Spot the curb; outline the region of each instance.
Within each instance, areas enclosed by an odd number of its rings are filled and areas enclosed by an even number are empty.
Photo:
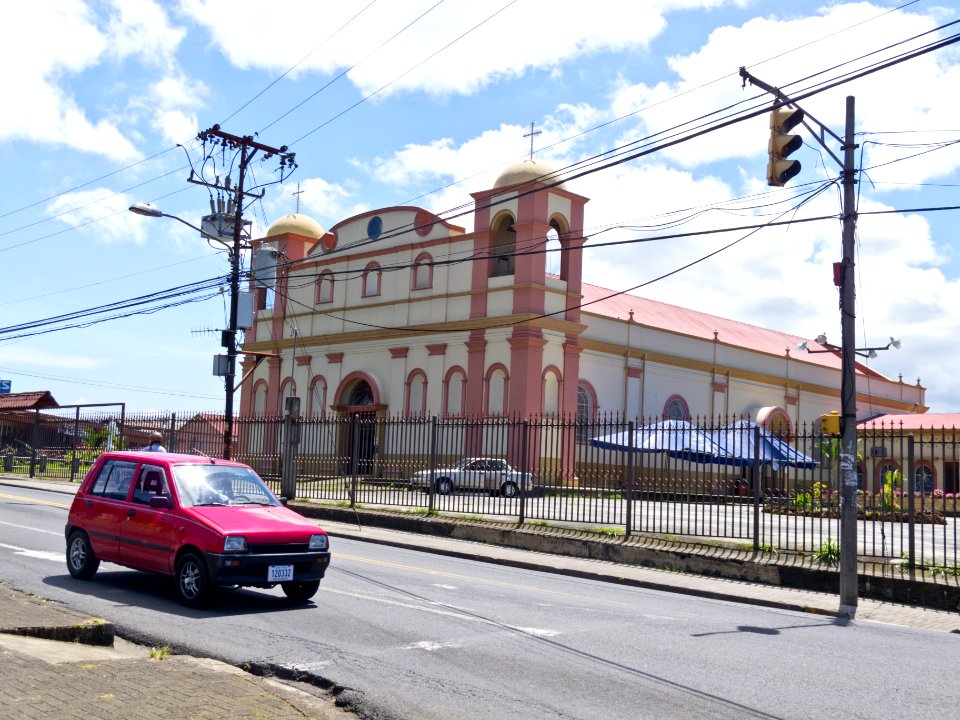
[[[289,506],[307,517],[353,525],[364,524],[374,527],[429,536],[442,537],[568,557],[683,572],[708,577],[833,594],[838,592],[839,574],[835,571],[781,564],[761,559],[730,557],[740,551],[716,547],[688,545],[688,549],[678,549],[675,543],[664,542],[656,547],[637,539],[588,537],[586,532],[551,528],[533,530],[510,524],[483,524],[470,521],[452,521],[441,518],[410,517],[404,514],[325,506],[294,500]],[[960,607],[960,587],[893,577],[878,576],[860,573],[857,578],[861,597],[940,610],[957,611]],[[543,563],[489,557],[483,554],[443,548],[424,548],[421,544],[381,538],[368,540],[358,534],[343,534],[333,531],[332,535],[480,561],[495,562],[525,569],[541,570],[592,579],[676,592],[681,590],[673,585],[618,577],[610,573],[592,573],[571,568],[558,569]],[[822,610],[796,604],[745,598],[734,594],[684,588],[682,592],[699,596],[822,614]]]

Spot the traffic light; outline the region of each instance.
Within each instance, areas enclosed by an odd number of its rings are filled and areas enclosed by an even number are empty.
[[[801,136],[788,133],[805,118],[803,109],[795,108],[780,107],[773,110],[770,115],[770,137],[768,146],[769,158],[767,170],[767,185],[781,187],[800,172],[801,166],[800,161],[786,159],[789,155],[799,149],[803,143]]]

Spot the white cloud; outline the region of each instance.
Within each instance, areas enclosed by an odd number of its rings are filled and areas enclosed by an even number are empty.
[[[815,83],[919,45],[920,41],[844,67],[834,73],[793,84],[810,68],[822,67],[825,56],[841,62],[934,28],[940,21],[939,9],[926,14],[889,9],[868,3],[853,3],[824,7],[813,17],[782,19],[773,16],[756,18],[739,27],[720,27],[712,32],[706,44],[696,52],[668,59],[677,79],[652,86],[621,80],[613,92],[611,101],[616,117],[637,111],[638,126],[624,130],[624,140],[652,132],[668,131],[710,110],[759,96],[759,100],[734,108],[760,107],[773,99],[750,84],[741,92],[737,68],[744,65],[754,76],[796,95]],[[943,117],[956,117],[960,104],[957,94],[941,90],[960,84],[960,67],[946,62],[947,57],[956,60],[956,53],[948,50],[915,59],[856,81],[857,129],[872,131],[943,129]],[[664,151],[668,156],[687,167],[733,158],[760,158],[766,153],[767,117],[763,115]],[[875,182],[904,177],[906,172],[914,182],[948,174],[960,165],[960,145],[949,151],[941,151],[871,172]],[[852,91],[848,85],[802,101],[803,107],[840,135],[843,131],[846,95]],[[897,156],[913,154],[916,150],[882,149],[868,143],[866,166],[877,165]],[[805,129],[799,129],[811,151],[805,151],[812,161],[819,150]],[[828,174],[835,176],[838,168],[827,158]],[[897,102],[890,102],[890,87],[898,88]],[[784,47],[798,48],[784,54]],[[923,142],[915,137],[905,142]]]
[[[299,183],[283,183],[269,201],[263,201],[270,217],[277,219],[283,215],[296,212],[297,202],[293,197],[296,192],[300,192],[299,199],[299,212],[309,216],[318,221],[325,230],[344,219],[365,210],[368,206],[358,203],[352,192],[341,184],[329,182],[320,177],[302,179]]]
[[[158,65],[169,66],[172,62],[175,51],[186,34],[185,29],[172,27],[163,8],[157,3],[150,0],[111,0],[115,13],[110,18],[107,24],[110,51],[120,59],[135,56],[142,61]]]
[[[105,243],[131,242],[142,243],[146,240],[146,230],[143,218],[137,216],[128,210],[134,199],[122,193],[116,193],[104,187],[62,194],[46,206],[46,214],[67,225],[84,231]]]
[[[256,0],[184,0],[182,10],[207,28],[223,55],[239,68],[258,67],[281,73],[299,62],[294,75],[309,71],[327,74],[353,66],[347,77],[365,95],[382,89],[384,95],[410,89],[439,95],[472,93],[501,78],[517,77],[535,69],[551,71],[579,56],[609,50],[642,49],[665,28],[667,13],[678,8],[709,7],[722,4],[722,0],[626,3],[616,0],[594,0],[588,13],[574,0],[554,0],[547,11],[541,3],[479,3],[463,0],[441,4],[418,20],[435,3],[414,1],[382,3],[349,22],[367,3],[363,0],[308,4],[294,0],[280,0],[271,4],[271,13],[262,13]],[[253,14],[259,18],[256,24],[247,21]],[[281,38],[283,42],[264,41]]]
[[[73,370],[82,369],[94,369],[102,366],[102,361],[86,355],[75,355],[58,351],[51,352],[38,348],[18,343],[14,345],[0,345],[0,363],[10,364],[19,367],[67,369]]]
[[[93,14],[78,0],[57,0],[56,2],[18,3],[4,10],[7,28],[43,28],[42,32],[7,32],[0,46],[0,76],[6,97],[15,100],[0,116],[0,142],[22,139],[49,144],[61,144],[91,153],[104,154],[116,160],[131,159],[136,150],[112,121],[104,120],[92,121],[70,93],[64,89],[65,78],[84,71],[97,64],[107,49],[107,40],[96,26]]]

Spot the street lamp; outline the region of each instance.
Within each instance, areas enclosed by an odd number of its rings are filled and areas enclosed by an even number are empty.
[[[231,270],[230,275],[230,308],[229,329],[223,333],[222,344],[227,349],[227,362],[224,374],[225,379],[224,444],[224,459],[231,459],[233,431],[234,383],[236,372],[236,358],[238,353],[236,345],[236,337],[238,325],[239,271],[240,250],[250,246],[242,244],[240,236],[241,224],[237,223],[232,244],[208,232],[177,216],[162,212],[158,208],[138,201],[129,207],[130,211],[141,216],[158,218],[163,217],[173,219],[197,231],[204,237],[215,241],[223,245],[229,253]]]

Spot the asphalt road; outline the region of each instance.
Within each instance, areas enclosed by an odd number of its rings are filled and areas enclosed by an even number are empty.
[[[307,675],[353,689],[362,716],[405,720],[507,718],[871,718],[926,718],[951,714],[960,699],[960,689],[950,673],[960,662],[960,639],[953,635],[786,612],[618,586],[336,539],[333,564],[312,606],[289,608],[279,591],[228,591],[214,608],[197,612],[179,606],[170,581],[105,564],[92,582],[75,581],[66,573],[62,530],[69,496],[0,486],[0,577],[11,585],[59,600],[78,610],[114,621],[121,635],[242,664],[246,662],[294,668]]]

